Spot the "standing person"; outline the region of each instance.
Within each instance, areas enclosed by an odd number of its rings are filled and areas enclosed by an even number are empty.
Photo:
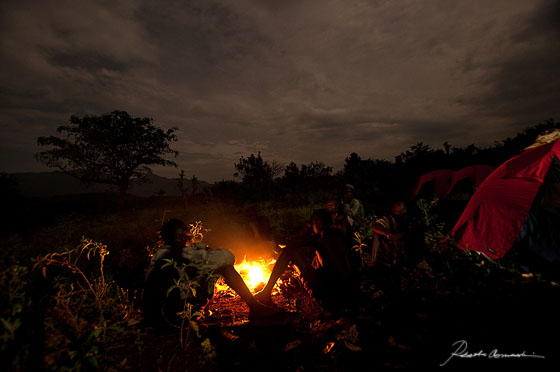
[[[339,313],[348,310],[355,310],[359,292],[359,283],[352,265],[350,250],[342,233],[332,227],[332,221],[329,212],[325,209],[320,209],[313,212],[311,226],[307,229],[303,230],[298,239],[285,247],[275,264],[268,282],[262,291],[254,296],[263,303],[272,304],[271,294],[276,282],[290,263],[297,266],[306,287],[310,293],[322,306],[325,310],[335,313]]]
[[[346,183],[341,204],[342,208],[342,212],[346,217],[353,231],[356,231],[362,226],[365,216],[364,208],[360,200],[356,198],[354,186]]]
[[[215,273],[221,275],[229,286],[240,295],[249,307],[249,320],[263,318],[278,313],[277,309],[264,305],[255,299],[239,274],[234,268],[235,256],[227,249],[209,249],[203,242],[194,242],[185,223],[178,219],[172,219],[163,225],[160,234],[163,244],[155,253],[146,271],[145,287],[142,302],[142,309],[146,318],[157,325],[163,326],[167,325],[178,326],[181,322],[177,314],[183,310],[185,301],[199,307],[205,306],[213,294],[213,288],[208,288],[208,278]],[[187,264],[186,268],[189,278],[195,278],[201,286],[197,287],[196,295],[176,290],[168,293],[169,288],[173,285],[178,276],[177,270],[166,262],[166,259],[172,259],[180,264]]]

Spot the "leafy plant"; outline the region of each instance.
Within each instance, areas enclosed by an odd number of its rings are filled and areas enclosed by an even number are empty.
[[[32,270],[40,270],[46,279],[51,269],[55,267],[63,268],[54,279],[54,295],[49,308],[45,310],[45,327],[47,331],[45,363],[47,368],[54,370],[67,370],[98,369],[101,364],[108,365],[115,363],[114,354],[107,351],[124,347],[123,341],[129,339],[133,345],[138,336],[136,325],[140,322],[136,309],[127,292],[111,281],[107,281],[104,272],[104,261],[109,252],[106,246],[83,237],[80,244],[76,248],[59,253],[53,253],[37,258]],[[97,257],[97,263],[92,261]]]
[[[105,279],[104,268],[104,264],[105,258],[109,253],[107,246],[93,241],[84,237],[82,237],[79,247],[60,253],[57,252],[48,254],[41,258],[37,259],[32,270],[41,269],[45,278],[48,266],[58,266],[66,268],[72,273],[77,275],[81,278],[83,282],[78,282],[79,289],[87,291],[93,296],[96,307],[101,311],[106,298],[109,286]],[[99,256],[99,270],[97,274],[87,275],[80,265],[84,257],[88,260],[95,255]],[[85,287],[81,286],[85,283]]]
[[[187,271],[188,266],[196,269],[197,266],[193,264],[178,263],[172,259],[164,259],[165,263],[162,267],[162,269],[169,266],[173,267],[178,274],[178,278],[174,279],[174,283],[167,291],[167,296],[175,290],[178,290],[183,301],[183,310],[177,314],[181,318],[180,335],[180,342],[183,347],[184,343],[183,330],[187,330],[186,338],[188,341],[191,328],[195,332],[197,337],[199,337],[199,328],[198,324],[194,319],[197,317],[203,317],[202,313],[198,311],[193,312],[194,306],[190,300],[196,297],[197,293],[197,289],[200,285],[199,281],[195,279],[191,279]]]
[[[0,349],[3,353],[7,348],[8,343],[15,340],[16,333],[22,325],[22,317],[29,306],[31,301],[26,292],[28,269],[23,266],[15,265],[3,271],[0,275],[0,286],[3,299],[2,313],[0,315],[1,328],[0,339],[1,343]]]
[[[18,370],[21,369],[28,355],[28,348],[25,339],[25,325],[28,319],[31,303],[31,298],[28,292],[29,282],[29,271],[27,267],[18,265],[13,265],[0,273],[0,295],[2,299],[0,307],[0,359],[4,360],[3,365],[6,369]]]
[[[358,232],[354,232],[354,241],[357,243],[351,248],[359,255],[360,259],[360,263],[362,267],[363,268],[366,264],[368,260],[367,255],[367,254],[364,249],[368,247],[366,243],[366,237],[361,234]]]
[[[218,274],[213,274],[202,277],[199,270],[199,265],[192,263],[179,263],[172,259],[164,259],[165,264],[161,268],[172,267],[178,274],[173,283],[167,290],[167,296],[174,291],[179,291],[180,297],[182,301],[182,310],[177,314],[181,320],[180,331],[180,343],[182,347],[189,344],[191,329],[195,334],[197,339],[201,337],[199,324],[197,320],[203,319],[205,315],[193,302],[197,295],[197,289],[201,287],[202,283],[207,283],[207,293],[213,293],[215,284],[220,277]],[[203,244],[204,232],[208,230],[203,227],[201,220],[189,225],[192,238],[192,244]],[[208,351],[208,355],[212,354],[211,347],[208,339],[203,342],[204,349]],[[188,274],[190,272],[195,274]]]
[[[430,251],[437,252],[441,249],[441,242],[449,238],[445,232],[445,223],[439,221],[439,217],[437,211],[439,204],[438,198],[437,197],[429,201],[420,198],[416,203],[421,213],[421,222],[425,228],[424,233],[424,241],[425,245]]]

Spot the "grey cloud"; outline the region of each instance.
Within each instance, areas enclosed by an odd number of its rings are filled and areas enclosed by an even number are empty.
[[[487,116],[490,120],[507,119],[518,128],[547,119],[560,114],[560,80],[555,77],[560,71],[560,24],[558,20],[560,16],[560,1],[541,1],[532,13],[520,15],[509,20],[508,28],[511,32],[504,35],[503,48],[506,53],[503,59],[497,59],[490,65],[474,64],[472,56],[465,62],[465,71],[478,70],[480,74],[476,92],[467,94],[459,99],[460,103],[472,106],[480,115]]]
[[[145,1],[67,1],[56,7],[39,1],[2,4],[0,51],[3,66],[0,111],[6,126],[0,128],[2,136],[7,138],[13,125],[38,124],[23,136],[33,137],[26,146],[21,140],[18,154],[35,152],[34,140],[66,122],[71,114],[99,114],[116,109],[128,110],[132,115],[153,117],[157,126],[177,126],[180,141],[173,146],[180,151],[179,166],[194,170],[200,179],[213,180],[231,176],[235,160],[261,150],[266,160],[302,163],[319,160],[337,168],[352,151],[366,157],[391,159],[420,140],[435,147],[448,140],[452,145],[485,144],[511,136],[524,127],[558,114],[558,85],[556,76],[560,62],[558,40],[558,2],[542,1],[530,3],[523,0],[451,2],[447,1],[298,1]],[[174,169],[160,171],[174,176]]]

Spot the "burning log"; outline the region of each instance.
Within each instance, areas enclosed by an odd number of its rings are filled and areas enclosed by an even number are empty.
[[[234,265],[235,268],[239,273],[252,293],[258,293],[265,285],[269,278],[277,259],[273,258],[263,259],[263,258],[251,261],[247,261],[245,257],[241,263]],[[234,293],[223,280],[219,280],[216,284],[215,290],[217,295],[230,294]]]
[[[276,284],[272,293],[273,299],[276,305],[290,312],[298,312],[301,319],[315,319],[321,311],[320,307],[312,297],[308,294],[300,280],[296,267],[292,267],[283,274]],[[221,278],[215,285],[214,296],[208,306],[213,318],[219,323],[233,325],[245,323],[248,319],[248,308],[239,295],[228,286]],[[234,265],[235,269],[239,272],[248,287],[253,294],[257,293],[264,288],[270,276],[277,259],[271,257],[247,261],[245,257],[241,263]]]

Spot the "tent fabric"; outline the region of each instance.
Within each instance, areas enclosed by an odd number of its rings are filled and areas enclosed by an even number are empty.
[[[432,171],[421,176],[413,193],[411,199],[413,199],[417,196],[421,189],[424,184],[431,181],[434,181],[434,191],[436,195],[440,198],[446,193],[449,187],[451,181],[452,175],[454,171],[446,169],[441,169]]]
[[[451,192],[457,184],[459,182],[465,179],[469,179],[474,187],[479,187],[482,182],[497,168],[491,165],[472,165],[453,172],[449,187],[446,192],[442,197],[443,200],[448,197]]]
[[[548,144],[526,150],[505,162],[487,177],[473,195],[452,231],[452,235],[455,239],[459,248],[482,252],[491,259],[498,259],[504,256],[514,244],[530,212],[533,202],[539,191],[554,158],[560,158],[560,140]]]
[[[458,182],[464,179],[469,178],[472,182],[474,186],[478,187],[484,180],[496,167],[489,165],[472,165],[456,171],[447,169],[440,169],[429,172],[421,176],[413,193],[411,199],[414,199],[420,192],[422,188],[427,182],[434,181],[434,192],[439,199],[445,199],[450,193]]]

